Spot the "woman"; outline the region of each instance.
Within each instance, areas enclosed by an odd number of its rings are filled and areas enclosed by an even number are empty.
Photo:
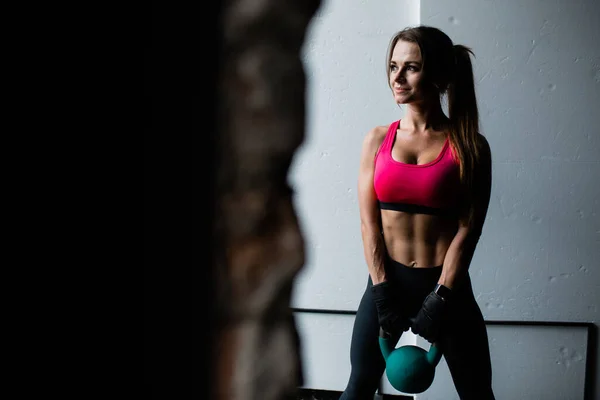
[[[446,34],[434,27],[420,26],[399,31],[390,41],[387,58],[388,81],[396,104],[406,104],[405,117],[387,126],[374,127],[365,137],[361,155],[358,187],[362,237],[369,276],[367,287],[357,311],[351,343],[351,374],[347,387],[339,400],[372,399],[378,387],[385,365],[378,343],[378,334],[384,334],[396,340],[408,329],[441,347],[460,399],[494,400],[491,381],[491,365],[487,333],[482,314],[474,298],[468,271],[486,216],[491,192],[491,153],[488,142],[478,131],[478,113],[469,48],[454,44]],[[440,100],[444,93],[448,95],[448,117],[443,111]]]

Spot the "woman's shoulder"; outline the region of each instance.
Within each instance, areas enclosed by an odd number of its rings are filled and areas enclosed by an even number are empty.
[[[483,134],[479,133],[476,136],[477,140],[476,144],[480,153],[486,157],[492,158],[491,157],[491,148],[488,140]]]
[[[367,147],[373,147],[377,148],[381,145],[385,138],[390,128],[391,124],[386,125],[379,125],[374,127],[367,132],[364,138],[364,145]]]
[[[477,144],[478,146],[483,147],[488,147],[489,149],[489,143],[486,137],[482,133],[478,132],[477,132],[476,136]]]

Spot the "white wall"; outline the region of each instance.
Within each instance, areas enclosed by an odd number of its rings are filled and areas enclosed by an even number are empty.
[[[308,77],[308,138],[298,153],[289,178],[296,191],[296,205],[307,244],[307,262],[295,285],[294,307],[356,310],[368,276],[362,250],[355,188],[360,147],[364,135],[373,125],[386,124],[402,116],[390,96],[385,77],[385,50],[391,34],[407,25],[426,24],[442,28],[455,42],[471,46],[476,54],[475,68],[483,134],[489,139],[493,153],[494,180],[489,214],[471,270],[475,293],[486,320],[543,321],[581,321],[598,323],[600,238],[599,196],[600,104],[600,47],[596,42],[600,36],[600,1],[537,0],[457,0],[388,1],[326,0],[307,37],[305,57]],[[489,332],[494,367],[494,386],[499,398],[581,399],[587,340],[579,328],[490,327]],[[299,330],[310,352],[304,360],[306,370],[315,371],[316,353],[320,364],[330,362],[337,366],[337,376],[309,372],[306,387],[340,390],[349,370],[348,348],[351,325],[349,318],[302,315]],[[452,385],[442,362],[431,389],[418,398],[437,399]],[[335,350],[322,339],[334,333],[326,329],[314,329],[325,317],[338,324],[336,335],[340,349]],[[519,346],[510,346],[517,334]],[[600,368],[596,367],[596,381],[600,381]],[[598,361],[600,354],[591,354]]]

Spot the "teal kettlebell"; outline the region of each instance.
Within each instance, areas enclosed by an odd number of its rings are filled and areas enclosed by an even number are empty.
[[[421,393],[428,389],[434,380],[435,373],[435,369],[442,357],[442,351],[433,343],[428,351],[416,345],[407,345],[395,348],[396,344],[382,334],[379,334],[379,342],[382,353],[386,363],[386,375],[392,387],[401,392],[412,394]]]

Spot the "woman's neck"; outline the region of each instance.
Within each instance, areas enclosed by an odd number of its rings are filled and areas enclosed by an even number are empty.
[[[404,129],[408,129],[417,132],[423,132],[429,130],[443,130],[443,127],[447,125],[448,119],[441,107],[441,105],[438,100],[436,103],[430,104],[418,103],[408,104],[406,115],[402,119],[402,125]]]

